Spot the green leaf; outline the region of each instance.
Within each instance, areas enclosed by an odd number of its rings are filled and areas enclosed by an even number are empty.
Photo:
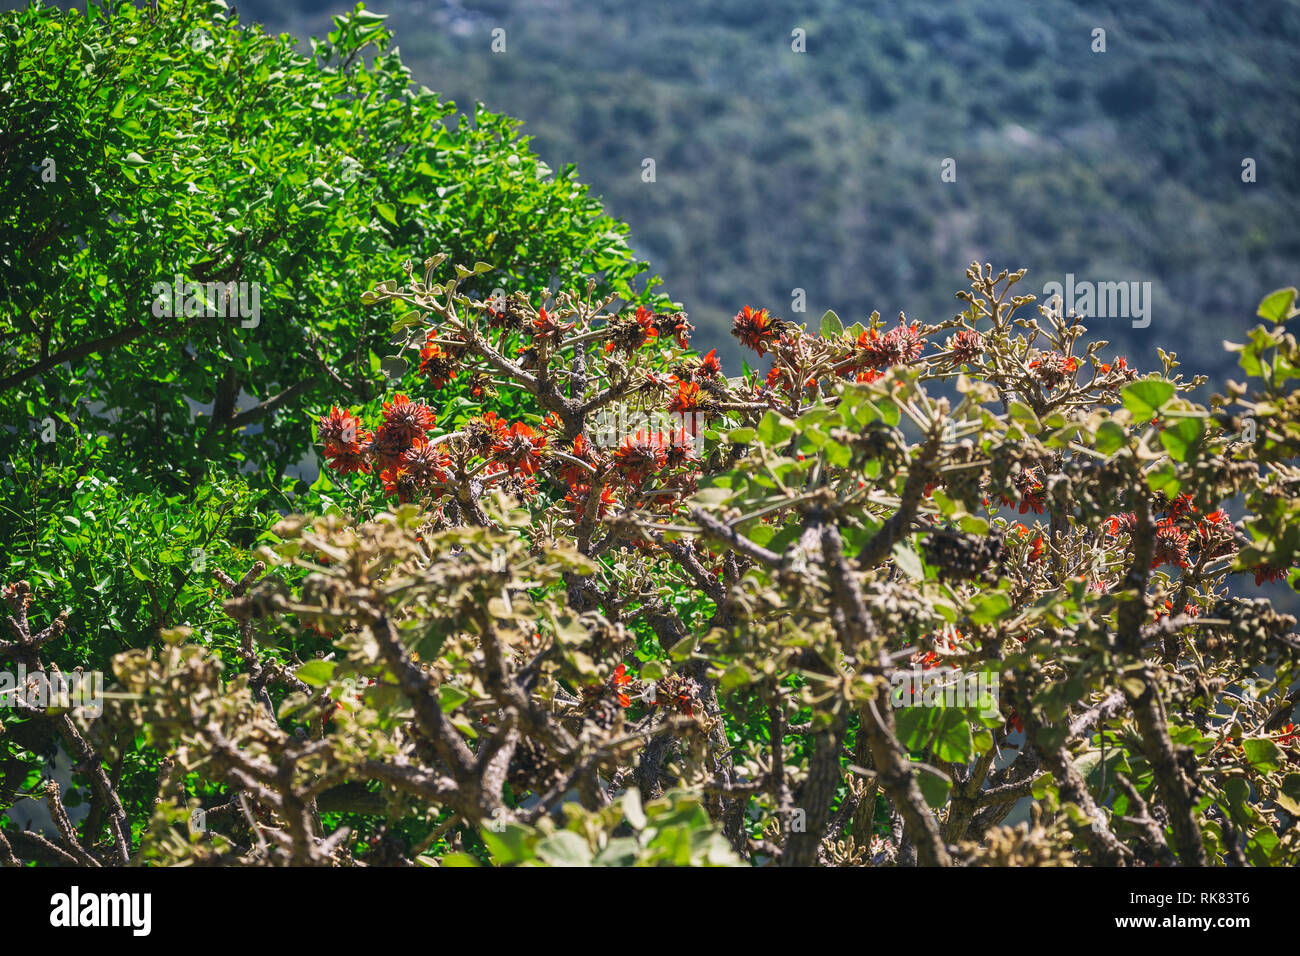
[[[462,689],[449,684],[443,684],[438,690],[440,708],[445,713],[452,711],[468,700],[470,695]]]
[[[1263,772],[1269,772],[1279,769],[1283,758],[1282,753],[1273,740],[1266,738],[1245,738],[1242,744],[1247,760],[1254,768]]]
[[[952,785],[950,778],[925,768],[917,768],[917,783],[928,805],[932,808],[937,810],[943,808],[947,802]]]
[[[1124,406],[1140,421],[1149,421],[1175,394],[1175,386],[1171,383],[1157,378],[1149,378],[1133,382],[1124,387],[1121,394]]]
[[[305,663],[297,669],[296,674],[299,680],[311,686],[321,687],[326,685],[332,680],[336,662],[316,659]]]
[[[1300,816],[1300,773],[1290,773],[1285,776],[1283,780],[1276,798],[1277,802],[1285,809],[1294,816]]]
[[[555,833],[543,840],[536,846],[536,857],[554,866],[582,867],[591,865],[591,855],[589,847],[585,840],[574,832],[566,830]]]
[[[1288,287],[1274,291],[1266,296],[1260,303],[1256,313],[1259,317],[1280,323],[1298,314],[1294,306],[1298,294],[1296,287]]]
[[[1117,422],[1107,420],[1098,426],[1094,443],[1095,450],[1108,455],[1114,453],[1126,443],[1126,437],[1125,430]]]
[[[508,864],[522,862],[533,857],[532,842],[536,837],[536,833],[532,828],[510,821],[502,825],[499,832],[490,824],[481,828],[481,836],[495,862],[499,864]]]
[[[831,310],[827,310],[821,318],[820,327],[820,335],[824,338],[835,338],[840,336],[843,332],[843,325],[837,314]]]
[[[631,787],[625,792],[622,802],[622,808],[627,822],[635,830],[640,830],[644,828],[647,822],[640,795],[639,788]]]
[[[892,549],[896,567],[912,580],[922,580],[924,576],[923,564],[916,552],[906,542],[897,542]]]
[[[960,709],[954,708],[942,708],[938,734],[935,744],[935,754],[940,761],[949,762],[964,763],[972,757],[974,752],[974,743],[971,729]]]
[[[657,681],[663,678],[667,672],[664,666],[661,662],[652,660],[643,663],[640,669],[639,678],[644,681]]]
[[[1014,400],[1009,403],[1008,408],[1010,416],[1014,419],[1030,426],[1036,432],[1041,429],[1041,424],[1035,412],[1028,406],[1020,402]]]
[[[975,601],[970,614],[971,621],[978,625],[987,625],[995,623],[1011,609],[1011,600],[1006,594],[999,592],[987,592],[980,595]]]
[[[379,216],[395,226],[397,225],[396,210],[394,204],[384,203],[377,203],[375,207]]]
[[[748,685],[754,680],[753,676],[743,664],[737,662],[728,667],[721,678],[720,688],[724,693]]]
[[[1176,419],[1166,425],[1160,432],[1160,442],[1172,458],[1177,461],[1187,461],[1193,450],[1204,434],[1205,424],[1203,419],[1194,417]]]
[[[757,427],[757,437],[765,444],[770,447],[775,446],[787,440],[794,432],[793,424],[774,412],[768,411],[760,421]]]
[[[1172,462],[1164,461],[1159,465],[1147,472],[1146,477],[1149,486],[1153,492],[1162,492],[1171,498],[1175,497],[1181,487],[1181,483],[1177,476],[1177,470]]]

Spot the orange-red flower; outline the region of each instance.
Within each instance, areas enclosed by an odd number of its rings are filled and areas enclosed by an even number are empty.
[[[612,454],[618,471],[634,485],[639,485],[665,465],[667,460],[667,441],[662,433],[638,430],[635,435],[625,439],[623,444]]]
[[[658,338],[660,332],[654,324],[658,316],[642,306],[638,306],[634,317],[631,321],[624,319],[613,320],[609,327],[610,340],[605,343],[604,351],[608,353],[618,348],[627,353],[631,353],[645,344]]]
[[[318,420],[318,429],[320,440],[324,443],[332,443],[342,445],[356,443],[362,440],[360,436],[363,431],[361,420],[349,412],[332,405],[330,413]]]
[[[412,446],[413,440],[408,429],[401,424],[389,424],[385,423],[376,430],[370,444],[366,447],[366,451],[381,469],[400,469],[402,455]]]
[[[591,443],[584,434],[579,434],[574,440],[569,455],[574,458],[595,466],[597,459],[597,454]],[[564,460],[559,470],[559,476],[566,484],[572,486],[590,478],[591,471]]]
[[[544,309],[538,309],[538,316],[533,320],[531,330],[535,340],[553,340],[574,328],[574,323],[563,323]]]
[[[527,425],[521,422],[513,425],[494,445],[492,451],[494,459],[513,473],[517,472],[530,476],[536,473],[541,462],[541,451],[546,447],[546,438],[536,433]]]
[[[1044,353],[1040,358],[1029,362],[1029,366],[1035,378],[1046,387],[1051,388],[1061,385],[1078,369],[1077,359],[1072,356],[1068,357],[1056,352]]]
[[[693,440],[687,433],[684,427],[670,433],[666,448],[666,463],[668,467],[675,468],[682,465],[698,461],[695,454],[695,445]]]
[[[585,513],[586,506],[591,493],[591,484],[583,482],[572,485],[564,500],[574,506],[575,519],[581,520]],[[604,486],[601,491],[596,517],[603,518],[607,512],[609,507],[617,502],[616,496],[610,487]]]
[[[428,404],[411,402],[405,394],[397,393],[392,401],[383,403],[384,427],[389,430],[395,441],[403,441],[409,444],[429,430],[435,424],[435,417]]]
[[[1163,564],[1168,564],[1181,568],[1188,567],[1188,554],[1189,536],[1184,532],[1169,518],[1159,520],[1157,524],[1151,567],[1153,570]]]
[[[435,389],[441,389],[457,377],[458,357],[438,343],[426,342],[420,353],[421,362],[418,372],[428,378]],[[430,338],[434,337],[434,333],[430,333]]]
[[[365,454],[364,447],[360,442],[342,443],[329,442],[325,446],[324,454],[329,468],[341,474],[355,473],[370,473],[371,465]],[[363,441],[369,441],[369,432],[359,434]]]
[[[1007,717],[1007,723],[1018,732],[1023,733],[1024,731],[1023,721],[1015,708],[1012,708]]]
[[[983,336],[977,331],[968,329],[960,331],[949,339],[947,345],[950,363],[954,365],[971,364],[982,354],[986,346]]]
[[[1042,534],[1037,534],[1030,543],[1029,551],[1027,557],[1029,561],[1034,562],[1040,560],[1044,553],[1044,543]],[[1022,524],[1017,523],[1012,530],[1019,536],[1027,539],[1031,533],[1030,529]]]
[[[672,336],[680,348],[686,348],[690,334],[693,330],[693,326],[687,321],[687,313],[680,311],[657,314],[656,319],[663,334]]]
[[[893,366],[913,362],[923,354],[925,345],[920,336],[918,323],[905,324],[900,321],[899,325],[882,335],[875,328],[862,332],[854,345],[857,359],[856,368],[877,371]]]
[[[401,502],[410,501],[418,491],[418,483],[406,468],[391,468],[381,471],[380,478],[386,494],[398,497]]]
[[[732,335],[736,337],[746,346],[755,350],[760,357],[766,354],[773,339],[780,333],[780,326],[765,309],[754,310],[748,304],[733,318]]]
[[[1260,565],[1254,569],[1254,579],[1257,586],[1283,579],[1289,572],[1290,568],[1284,566]]]
[[[495,412],[489,411],[468,421],[464,427],[470,450],[478,454],[485,454],[496,444],[504,439],[508,433],[508,425]]]
[[[1026,514],[1030,509],[1039,515],[1044,511],[1046,499],[1046,490],[1040,472],[1035,468],[1024,468],[1014,476],[1013,482],[1019,495],[1018,501],[999,495],[999,501],[1004,506],[1018,506],[1019,514]]]
[[[423,486],[433,482],[442,483],[447,480],[447,469],[451,467],[452,462],[450,457],[439,450],[439,446],[434,445],[421,437],[402,455],[402,466],[416,482]]]
[[[1113,536],[1118,534],[1122,531],[1126,533],[1131,533],[1136,525],[1136,516],[1134,512],[1131,512],[1109,517],[1102,525],[1108,535]]]
[[[630,684],[633,679],[630,675],[626,673],[626,668],[624,664],[620,663],[617,667],[611,680],[614,689],[617,695],[618,702],[620,706],[626,708],[630,706],[631,702],[630,696],[620,689]]]
[[[669,412],[681,415],[696,411],[701,407],[702,398],[700,386],[692,382],[678,381],[678,392],[672,399],[668,407]]]
[[[367,446],[372,438],[371,433],[362,427],[359,418],[333,405],[329,414],[318,420],[319,435],[324,444],[324,455],[328,467],[341,474],[358,473],[370,473],[371,467],[367,454]]]

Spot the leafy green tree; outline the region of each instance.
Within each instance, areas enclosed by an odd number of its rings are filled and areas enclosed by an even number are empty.
[[[415,89],[378,15],[359,7],[303,54],[292,39],[240,24],[220,0],[203,4],[166,0],[146,7],[120,3],[79,13],[36,4],[0,19],[0,335],[0,418],[11,455],[26,456],[46,425],[111,433],[123,471],[141,467],[173,486],[197,483],[208,460],[276,483],[309,442],[306,412],[330,397],[362,402],[376,394],[374,375],[388,351],[389,320],[360,306],[360,292],[396,273],[404,259],[440,248],[464,262],[490,261],[503,292],[532,292],[596,272],[605,290],[640,299],[633,285],[646,266],[633,258],[625,241],[626,227],[606,216],[569,167],[553,172],[530,151],[514,120],[477,107],[469,118],[425,88]],[[466,288],[486,297],[494,287],[470,282]]]

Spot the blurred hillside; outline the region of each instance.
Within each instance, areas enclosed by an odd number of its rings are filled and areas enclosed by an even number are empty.
[[[1048,281],[1150,281],[1154,292],[1149,329],[1119,318],[1087,323],[1143,365],[1154,363],[1157,345],[1221,379],[1234,371],[1220,344],[1254,324],[1253,309],[1264,292],[1300,279],[1300,141],[1300,1],[1222,4],[1211,0],[1148,0],[1141,4],[1060,0],[974,0],[966,2],[812,0],[793,6],[742,0],[665,0],[647,5],[605,0],[371,0],[370,7],[386,14],[417,80],[469,106],[476,100],[522,119],[539,152],[554,167],[573,162],[612,214],[631,223],[633,242],[699,326],[698,344],[719,344],[734,371],[739,354],[724,330],[741,304],[763,304],[788,317],[814,321],[828,307],[850,320],[878,311],[934,319],[951,315],[964,268],[972,259],[1031,269],[1027,285],[1037,293]],[[243,0],[239,14],[300,35],[324,35],[330,16],[348,5],[316,0]],[[806,289],[807,315],[790,312],[794,288]],[[1255,159],[1258,182],[1242,183],[1242,161]],[[944,158],[955,159],[956,182],[940,181]],[[790,49],[795,28],[806,32],[806,53]],[[655,159],[656,182],[642,182],[642,162]],[[1095,28],[1105,29],[1106,52],[1092,52]],[[496,28],[505,29],[505,53],[491,51]]]

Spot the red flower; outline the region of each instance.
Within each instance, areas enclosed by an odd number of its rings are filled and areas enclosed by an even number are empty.
[[[1289,722],[1281,729],[1281,735],[1276,740],[1277,746],[1300,745],[1300,732],[1297,731],[1293,723]]]
[[[644,336],[644,341],[649,341],[657,338],[660,332],[655,325],[656,315],[649,310],[642,306],[638,306],[635,315],[635,320],[640,327]]]
[[[433,482],[442,483],[447,480],[446,469],[451,467],[452,462],[449,456],[440,452],[439,447],[430,443],[421,437],[402,456],[403,470],[407,470],[414,480],[422,486]]]
[[[586,505],[591,493],[591,487],[589,483],[572,484],[569,491],[564,500],[574,506],[575,519],[580,521],[585,513]],[[606,486],[601,488],[600,502],[597,506],[597,519],[603,518],[611,505],[616,504],[617,500],[612,489]]]
[[[579,434],[573,441],[572,449],[569,453],[571,457],[578,459],[594,466],[597,461],[596,453],[591,444],[583,434]],[[567,485],[572,486],[590,478],[590,471],[568,462],[564,462],[559,470],[559,476]]]
[[[494,412],[489,411],[482,415],[469,420],[464,427],[467,437],[467,442],[471,450],[479,454],[484,454],[496,444],[505,439],[508,433],[508,425]]]
[[[617,667],[611,680],[613,688],[616,692],[619,705],[624,708],[631,706],[631,699],[626,693],[619,689],[631,683],[633,678],[626,673],[626,668],[624,664],[620,663]]]
[[[1018,732],[1024,733],[1023,722],[1015,708],[1012,708],[1007,718],[1008,723]]]
[[[384,469],[379,476],[386,494],[398,497],[399,501],[406,502],[412,499],[418,491],[418,484],[406,468]]]
[[[419,372],[428,378],[435,389],[441,389],[457,377],[458,356],[439,344],[426,340],[426,344],[421,350]],[[428,339],[436,338],[436,333],[430,332]]]
[[[389,430],[395,441],[400,440],[409,445],[434,425],[435,417],[430,407],[422,402],[412,403],[405,394],[398,393],[391,402],[383,403],[384,428]]]
[[[766,354],[773,339],[780,333],[780,326],[769,314],[766,309],[753,310],[749,305],[745,305],[742,310],[733,319],[732,335],[736,337],[746,346],[755,350],[760,357]]]
[[[679,381],[677,394],[673,398],[668,407],[668,411],[677,414],[684,414],[698,410],[701,404],[701,390],[698,384],[689,382]]]
[[[1078,369],[1078,361],[1073,357],[1068,357],[1056,352],[1044,353],[1040,358],[1030,362],[1029,367],[1033,372],[1035,378],[1045,387],[1052,388],[1062,384]]]
[[[656,315],[642,306],[638,306],[634,318],[630,320],[621,317],[612,321],[609,326],[610,340],[605,343],[604,350],[607,354],[617,349],[629,354],[649,342],[658,338],[659,330],[655,325]]]
[[[627,438],[613,454],[618,471],[634,485],[639,485],[653,473],[665,466],[667,459],[667,441],[662,433],[637,430],[634,436]]]
[[[1283,579],[1288,573],[1290,569],[1283,566],[1261,565],[1253,569],[1255,582],[1257,586]]]
[[[372,440],[370,432],[361,427],[360,420],[347,411],[332,406],[329,415],[318,420],[319,435],[324,444],[324,454],[329,468],[341,474],[370,472],[371,466],[367,457],[367,444]]]
[[[693,326],[687,321],[687,313],[680,311],[675,312],[656,314],[656,319],[663,333],[674,338],[679,347],[686,348],[690,334],[693,330]]]
[[[532,321],[532,332],[535,340],[552,340],[574,328],[574,323],[564,323],[559,321],[544,309],[538,309],[538,317]]]
[[[319,418],[318,429],[320,439],[323,443],[341,445],[354,444],[364,440],[360,437],[363,432],[361,421],[349,412],[332,405],[329,415]]]
[[[698,460],[695,455],[695,444],[684,428],[670,433],[666,451],[666,463],[668,467],[674,468],[689,463],[693,463]]]
[[[540,451],[546,446],[546,437],[538,435],[525,423],[516,423],[497,441],[492,450],[495,460],[508,468],[511,473],[518,472],[530,476],[536,473],[541,461]]]
[[[1229,515],[1221,509],[1217,509],[1204,517],[1196,526],[1197,543],[1207,559],[1210,559],[1233,553],[1236,549],[1233,526]]]
[[[711,349],[708,353],[701,358],[696,373],[697,377],[706,378],[713,378],[721,373],[721,365],[716,356],[716,349]]]
[[[1044,511],[1046,490],[1039,472],[1034,468],[1023,469],[1014,476],[1013,482],[1019,494],[1018,503],[1019,514],[1025,514],[1031,509],[1039,515]],[[1018,502],[1000,494],[999,499],[1003,506],[1015,506]]]
[[[329,468],[341,474],[357,473],[370,473],[371,465],[365,454],[365,446],[361,443],[370,441],[369,432],[362,432],[357,435],[363,442],[340,443],[328,442],[325,446],[324,454]]]
[[[858,357],[857,368],[879,371],[888,367],[913,362],[924,353],[924,342],[920,337],[918,323],[904,325],[900,319],[900,324],[882,335],[874,328],[860,334],[855,344],[855,349]]]
[[[1037,534],[1031,543],[1027,557],[1029,561],[1034,562],[1040,560],[1044,553],[1044,544],[1042,534]],[[1019,523],[1014,526],[1013,530],[1017,535],[1027,538],[1031,533],[1030,529]]]
[[[1184,493],[1178,495],[1170,504],[1167,513],[1169,520],[1177,520],[1195,513],[1196,511],[1191,495]]]
[[[382,469],[400,469],[403,454],[411,447],[413,442],[408,430],[404,425],[400,424],[384,424],[377,429],[366,451]]]
[[[985,348],[985,342],[982,335],[976,331],[967,329],[960,331],[948,340],[947,347],[950,353],[949,361],[954,365],[971,364],[982,354]]]
[[[1201,608],[1195,603],[1189,602],[1185,604],[1182,614],[1194,618],[1199,616],[1201,612]],[[1164,602],[1164,610],[1156,612],[1156,620],[1161,620],[1173,611],[1173,603],[1171,599]]]
[[[1136,525],[1136,516],[1134,512],[1130,512],[1108,518],[1103,524],[1103,526],[1107,534],[1113,536],[1121,532],[1131,533]]]
[[[1188,567],[1188,553],[1189,537],[1169,518],[1158,521],[1151,566],[1152,570],[1164,563],[1182,568]]]

